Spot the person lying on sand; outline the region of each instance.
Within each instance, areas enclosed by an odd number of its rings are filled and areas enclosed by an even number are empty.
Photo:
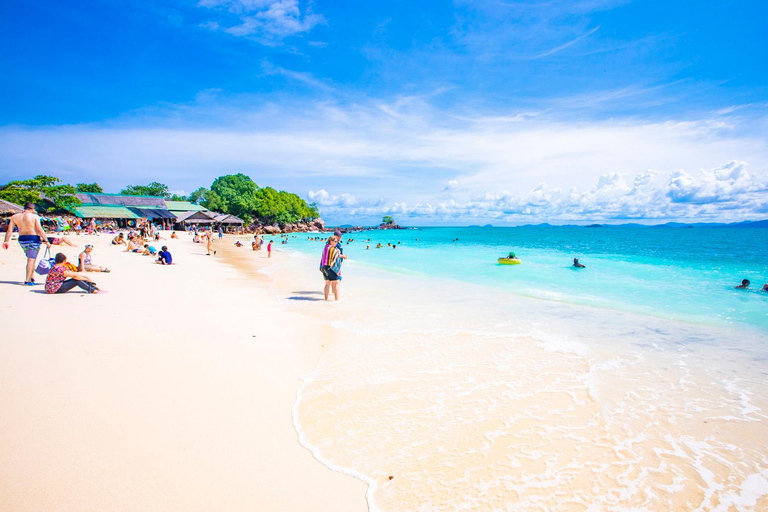
[[[78,257],[78,265],[77,270],[80,272],[111,272],[108,268],[95,265],[92,263],[91,254],[93,250],[93,245],[88,244]]]
[[[67,245],[73,247],[77,246],[76,245],[76,244],[69,240],[66,236],[61,236],[63,237],[47,237],[48,240],[51,245]]]
[[[55,264],[47,275],[45,286],[46,293],[53,294],[65,293],[75,287],[79,287],[90,294],[98,293],[99,289],[96,285],[87,275],[70,271],[66,265],[66,257],[62,252],[55,255]]]

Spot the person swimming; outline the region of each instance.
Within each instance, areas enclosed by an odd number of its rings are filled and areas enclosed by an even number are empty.
[[[573,266],[575,268],[585,268],[585,264],[584,266],[582,263],[580,263],[578,258],[574,258],[572,267]]]
[[[736,289],[747,289],[750,285],[751,284],[750,280],[746,279],[743,279],[740,285],[733,287]]]

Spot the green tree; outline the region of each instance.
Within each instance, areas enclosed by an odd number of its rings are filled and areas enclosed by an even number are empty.
[[[190,199],[195,200],[208,209],[236,215],[248,223],[253,219],[258,219],[265,223],[287,224],[317,218],[318,214],[316,205],[309,205],[297,195],[283,191],[278,191],[270,187],[261,188],[249,177],[240,173],[233,175],[227,175],[219,177],[212,183],[210,190],[201,188],[191,194]]]
[[[151,196],[169,198],[170,196],[167,185],[156,182],[153,182],[145,186],[139,185],[134,185],[128,186],[120,192],[121,194],[143,196]]]
[[[103,193],[102,187],[97,183],[90,183],[92,184],[84,183],[80,183],[76,185],[76,191],[79,193]]]
[[[169,199],[171,201],[188,201],[187,196],[181,196],[174,193],[174,194],[171,195]]]
[[[61,209],[72,211],[82,202],[75,197],[76,189],[71,185],[62,183],[59,178],[43,175],[38,175],[31,179],[12,181],[0,187],[0,198],[14,203],[23,205],[27,202],[39,203],[43,196],[55,205],[53,209]]]
[[[191,193],[188,197],[188,201],[198,204],[202,204],[202,201],[204,201],[206,195],[209,191],[206,187],[201,187]]]
[[[382,220],[383,225],[384,224],[391,225],[395,224],[394,218],[391,216],[384,216]]]

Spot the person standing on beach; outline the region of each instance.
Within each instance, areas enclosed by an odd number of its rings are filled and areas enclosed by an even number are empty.
[[[211,250],[215,256],[216,252],[216,251],[212,249],[212,245],[213,241],[212,237],[212,233],[210,230],[206,233],[207,243],[207,255],[211,255]]]
[[[30,202],[26,203],[24,212],[13,215],[10,220],[3,245],[4,250],[9,249],[9,243],[15,226],[19,228],[19,236],[18,241],[27,258],[25,279],[24,284],[30,286],[36,284],[33,277],[36,259],[38,255],[41,243],[45,243],[49,250],[51,245],[47,238],[40,221],[40,217],[35,213],[35,205]]]
[[[330,290],[332,290],[335,298],[338,302],[339,296],[338,283],[342,278],[340,274],[341,265],[343,261],[347,256],[343,254],[340,231],[336,231],[328,240],[324,248],[320,264],[320,270],[323,275],[325,280],[324,293],[325,300],[328,300]]]
[[[271,258],[272,244],[272,240],[270,240],[267,246],[268,258]]]
[[[218,231],[218,237],[220,241],[223,239],[223,230],[221,226],[219,226]]]

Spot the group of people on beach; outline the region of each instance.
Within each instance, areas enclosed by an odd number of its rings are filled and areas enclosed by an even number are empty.
[[[94,263],[92,253],[95,247],[91,244],[86,244],[83,250],[78,256],[77,265],[68,261],[66,255],[60,252],[51,258],[47,257],[52,245],[61,245],[76,246],[67,236],[48,236],[42,226],[41,219],[37,214],[34,203],[29,202],[24,205],[24,211],[14,215],[10,219],[3,244],[4,249],[8,250],[13,232],[18,229],[18,242],[27,259],[26,264],[24,285],[33,286],[37,284],[34,275],[35,271],[46,276],[45,291],[50,294],[65,293],[77,287],[91,294],[98,293],[99,289],[95,282],[88,274],[96,272],[107,273],[112,271],[108,268]],[[111,240],[111,245],[125,245],[127,252],[158,256],[156,263],[164,265],[172,265],[172,257],[166,245],[162,247],[161,251],[157,251],[147,243],[142,244],[145,237],[153,237],[157,240],[161,239],[159,232],[154,226],[142,225],[138,233],[130,232],[127,237],[121,232]],[[42,245],[46,245],[46,252],[36,269],[36,263]],[[93,218],[88,226],[96,226]],[[90,235],[98,232],[95,230],[89,230]]]
[[[78,258],[78,268],[69,263],[64,253],[57,253],[53,259],[52,266],[50,260],[46,259],[47,265],[40,267],[47,269],[45,288],[46,293],[64,293],[75,287],[79,287],[89,293],[98,293],[99,289],[94,281],[88,276],[87,272],[109,272],[109,269],[93,265],[90,256],[93,247],[88,245]],[[24,211],[11,217],[3,244],[4,249],[8,250],[13,229],[18,228],[19,234],[18,241],[27,259],[24,285],[32,286],[37,284],[34,278],[35,266],[41,246],[46,244],[46,255],[52,244],[42,227],[40,218],[36,213],[34,204],[29,202],[24,205]]]

